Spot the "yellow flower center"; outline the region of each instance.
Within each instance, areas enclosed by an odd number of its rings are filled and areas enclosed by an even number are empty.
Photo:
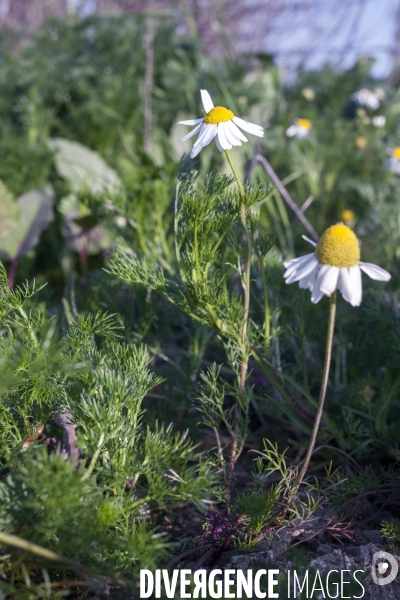
[[[400,147],[395,147],[394,149],[393,147],[392,153],[392,157],[394,157],[400,159]]]
[[[316,248],[315,255],[320,263],[340,268],[351,267],[359,263],[360,257],[360,251],[359,242],[353,231],[341,222],[328,228],[321,237]]]
[[[360,150],[362,150],[366,148],[368,144],[368,142],[366,138],[361,136],[356,138],[355,143],[356,147]]]
[[[208,124],[217,124],[231,120],[234,118],[234,114],[232,111],[221,106],[216,106],[209,111],[204,117],[204,122]]]
[[[307,129],[311,129],[312,127],[312,122],[307,119],[298,119],[297,121],[297,125],[303,128]]]

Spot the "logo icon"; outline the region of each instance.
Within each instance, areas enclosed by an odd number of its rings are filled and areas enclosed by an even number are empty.
[[[395,557],[384,551],[379,551],[373,555],[372,566],[371,572],[374,583],[381,586],[386,585],[394,581],[398,573],[399,568]]]

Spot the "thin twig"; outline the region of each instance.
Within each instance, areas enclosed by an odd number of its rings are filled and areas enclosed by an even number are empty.
[[[48,560],[69,566],[72,569],[80,573],[82,576],[101,581],[110,582],[109,578],[96,574],[73,560],[62,556],[50,550],[39,545],[17,536],[0,531],[0,543],[5,545],[14,547]],[[124,581],[117,579],[118,583],[124,584]]]
[[[193,548],[179,555],[170,561],[165,567],[165,569],[169,569],[175,564],[182,560],[182,559],[187,557],[199,551],[200,550],[204,550],[205,547],[209,548],[210,544],[207,544],[206,546]]]
[[[193,571],[195,571],[201,568],[204,563],[216,552],[220,549],[219,548],[214,546],[212,546],[197,562],[193,567]]]
[[[256,159],[264,168],[271,179],[276,186],[282,197],[295,214],[298,219],[302,224],[314,240],[317,241],[319,240],[319,236],[312,226],[306,218],[300,208],[298,207],[289,194],[272,167],[266,158],[260,154],[256,154]]]
[[[309,207],[312,203],[314,199],[314,195],[310,195],[302,205],[301,204],[300,211],[304,214],[305,212]],[[291,224],[293,224],[296,222],[297,218],[297,216],[296,216],[292,219]]]

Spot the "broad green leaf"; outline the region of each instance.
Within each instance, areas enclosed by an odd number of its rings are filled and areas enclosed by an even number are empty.
[[[50,148],[55,151],[55,162],[57,170],[60,176],[67,180],[71,187],[71,191],[78,192],[85,186],[93,193],[99,193],[107,191],[115,191],[120,187],[121,183],[119,178],[115,171],[109,167],[103,159],[95,152],[79,143],[62,138],[54,138],[49,141]]]
[[[41,234],[47,227],[53,219],[54,215],[53,213],[54,195],[51,186],[45,186],[44,188],[26,193],[17,199],[20,214],[16,226],[5,236],[0,241],[0,259],[5,260],[19,259],[35,248],[39,240]]]
[[[4,238],[17,224],[19,215],[19,207],[13,195],[0,179],[0,239]]]

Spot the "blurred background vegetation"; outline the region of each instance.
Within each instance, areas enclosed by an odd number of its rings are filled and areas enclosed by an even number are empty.
[[[399,452],[400,318],[399,305],[400,199],[395,147],[400,146],[400,93],[395,56],[390,77],[372,77],[373,58],[364,57],[309,68],[307,52],[285,66],[285,50],[262,44],[261,30],[267,19],[272,41],[285,21],[284,2],[280,12],[269,3],[214,2],[211,11],[194,2],[86,2],[44,3],[1,0],[0,11],[3,22],[0,49],[0,257],[6,266],[11,289],[27,280],[46,285],[34,298],[49,317],[57,316],[60,329],[100,310],[112,312],[129,347],[146,343],[152,358],[151,368],[161,379],[145,398],[144,423],[172,423],[175,430],[189,429],[192,438],[206,450],[216,445],[212,433],[198,427],[199,413],[192,410],[200,370],[225,360],[221,342],[210,330],[197,324],[143,287],[126,285],[104,272],[110,253],[121,240],[151,266],[160,265],[170,277],[176,272],[173,205],[179,161],[192,145],[178,141],[187,131],[175,123],[181,119],[201,117],[200,88],[208,89],[215,103],[227,106],[243,118],[266,127],[262,142],[252,141],[233,153],[242,175],[267,184],[272,180],[255,156],[265,156],[295,203],[318,234],[335,221],[345,220],[361,239],[363,260],[379,264],[392,273],[392,281],[383,288],[364,280],[364,303],[357,310],[341,300],[327,410],[336,427],[321,431],[322,448],[313,467],[317,472],[331,460],[350,469],[352,460],[380,472],[379,478],[365,478],[365,485],[386,487]],[[315,396],[318,392],[324,349],[327,302],[312,306],[307,292],[284,287],[282,260],[310,251],[301,237],[306,231],[275,187],[260,206],[262,227],[274,242],[268,263],[273,311],[273,340],[270,359],[278,371],[284,370]],[[247,449],[261,448],[263,436],[289,449],[293,462],[306,445],[307,435],[288,415],[267,379],[251,364],[254,389]],[[228,172],[222,158],[211,144],[194,163],[202,180],[211,169]],[[287,137],[286,130],[300,117],[312,123],[306,138]],[[378,107],[367,106],[349,96],[366,87],[379,97]],[[310,426],[313,413],[299,394],[296,417]],[[59,464],[57,477],[74,477]],[[252,460],[244,455],[243,479]],[[255,303],[253,318],[263,318]],[[310,6],[304,1],[303,18]],[[357,493],[350,485],[347,494]]]

